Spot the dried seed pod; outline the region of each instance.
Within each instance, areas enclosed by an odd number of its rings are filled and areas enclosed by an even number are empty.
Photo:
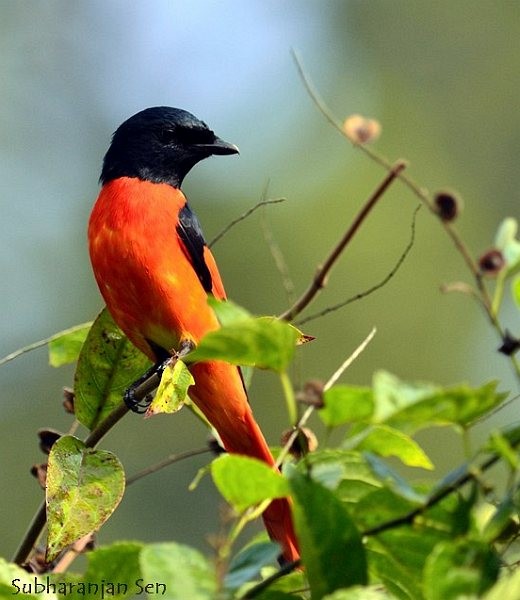
[[[435,194],[434,201],[435,209],[441,220],[445,222],[450,222],[456,219],[462,209],[462,200],[457,194],[447,191],[440,191]]]
[[[348,138],[354,143],[363,144],[375,141],[380,136],[381,130],[381,125],[377,120],[364,117],[358,114],[354,114],[346,118],[343,124],[343,129]]]
[[[479,259],[478,263],[482,274],[490,277],[494,277],[504,268],[505,264],[505,260],[501,251],[495,248],[492,248],[484,253]]]
[[[289,450],[290,454],[295,458],[298,459],[307,454],[316,450],[318,446],[318,441],[316,436],[311,429],[305,427],[298,430],[298,434],[294,440]],[[281,442],[282,446],[285,446],[294,432],[294,428],[283,431],[281,438]]]

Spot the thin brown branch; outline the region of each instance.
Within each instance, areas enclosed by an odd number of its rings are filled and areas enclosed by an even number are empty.
[[[452,241],[474,279],[481,298],[481,303],[488,319],[502,341],[504,335],[504,331],[493,309],[492,301],[478,265],[469,249],[453,224],[440,218],[428,191],[420,186],[407,175],[401,173],[397,176],[405,186],[423,202],[434,215]],[[376,152],[366,144],[358,143],[349,138],[340,122],[326,104],[317,91],[305,69],[301,60],[296,51],[292,49],[292,54],[298,73],[309,96],[317,108],[332,126],[355,147],[364,153],[387,171],[392,170],[392,164],[383,156]],[[520,379],[520,364],[514,356],[509,356],[515,375]]]
[[[366,290],[355,295],[337,304],[327,307],[319,312],[309,316],[296,322],[296,325],[300,326],[308,322],[324,316],[332,312],[334,312],[346,306],[351,303],[362,299],[382,288],[393,278],[400,268],[413,246],[415,239],[415,228],[417,212],[423,205],[418,205],[415,210],[413,215],[410,240],[396,263],[390,272],[379,282]]]
[[[233,220],[225,227],[209,242],[208,247],[211,248],[223,237],[236,225],[248,217],[257,210],[263,206],[285,202],[287,198],[283,198],[271,199],[263,199],[243,213],[243,214]]]
[[[375,335],[376,331],[375,326],[368,335],[351,354],[345,360],[324,385],[323,391],[326,391],[332,387],[345,371],[359,356],[363,352]],[[316,405],[310,405],[305,411],[294,428],[291,434],[287,439],[276,461],[276,468],[279,468],[289,453],[296,439],[316,408]]]
[[[400,517],[387,521],[362,532],[362,536],[373,536],[404,525],[411,525],[415,519],[437,504],[449,495],[457,491],[466,484],[472,481],[478,481],[482,473],[488,470],[500,460],[500,455],[494,454],[478,467],[473,467],[470,465],[467,469],[451,482],[431,495],[422,505]]]
[[[392,168],[383,181],[367,200],[358,213],[354,220],[341,239],[332,249],[322,265],[319,266],[310,285],[297,301],[287,310],[278,317],[287,321],[292,321],[297,315],[303,311],[325,285],[326,279],[331,269],[355,235],[371,211],[382,197],[392,183],[403,169],[408,165],[403,161],[397,161]]]
[[[137,481],[170,465],[195,456],[207,453],[211,453],[214,451],[208,446],[205,447],[180,453],[170,455],[161,461],[157,463],[145,468],[131,476],[127,478],[126,483],[127,487]]]
[[[247,591],[242,597],[245,600],[255,598],[279,579],[297,569],[301,565],[301,561],[299,558],[298,560],[287,563],[276,572]]]

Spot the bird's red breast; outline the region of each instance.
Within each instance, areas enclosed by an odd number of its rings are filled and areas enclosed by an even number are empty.
[[[191,339],[196,343],[205,333],[218,327],[216,316],[207,303],[207,293],[201,286],[186,249],[175,228],[179,221],[179,214],[186,204],[186,198],[181,191],[167,184],[152,183],[134,178],[122,177],[109,182],[101,190],[89,222],[89,249],[96,279],[104,299],[115,320],[130,340],[153,361],[157,359],[147,339],[167,350],[177,348],[180,339]],[[211,275],[213,295],[219,299],[225,299],[225,291],[213,257],[207,246],[204,250],[204,258]]]

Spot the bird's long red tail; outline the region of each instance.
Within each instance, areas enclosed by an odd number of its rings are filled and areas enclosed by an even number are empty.
[[[218,432],[226,450],[231,453],[241,454],[256,458],[272,466],[275,462],[264,437],[253,415],[237,369],[229,364],[217,362],[195,364],[191,369],[196,382],[195,386],[190,389],[190,395]],[[299,559],[298,544],[293,525],[290,502],[285,498],[273,500],[262,515],[267,530],[271,539],[279,543],[282,547],[284,559],[289,562]],[[223,400],[215,404],[215,397]]]

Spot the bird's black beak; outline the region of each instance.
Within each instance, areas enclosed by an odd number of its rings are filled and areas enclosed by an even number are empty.
[[[215,140],[210,144],[197,144],[198,147],[205,150],[214,155],[224,155],[239,154],[239,150],[237,146],[233,144],[227,142],[215,136]]]

